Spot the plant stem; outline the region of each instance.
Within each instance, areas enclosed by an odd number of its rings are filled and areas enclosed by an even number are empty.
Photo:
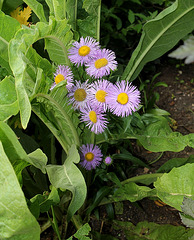
[[[130,182],[138,182],[146,178],[146,179],[153,178],[161,177],[163,174],[164,173],[154,173],[152,174],[145,174],[133,177],[125,180],[121,182],[122,185],[126,184]]]
[[[96,32],[97,37],[97,41],[100,42],[100,26],[101,12],[101,0],[99,0],[98,12],[97,23],[97,34]]]
[[[156,162],[162,157],[163,153],[163,151],[156,159],[150,162],[149,161],[149,165],[151,165]]]

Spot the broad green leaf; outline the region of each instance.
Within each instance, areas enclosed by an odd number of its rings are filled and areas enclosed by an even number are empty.
[[[158,178],[156,182],[154,184],[155,187],[157,192],[157,196],[164,202],[169,205],[181,211],[181,207],[183,200],[184,196],[190,198],[194,200],[194,186],[193,188],[194,176],[193,172],[194,170],[194,163],[190,164],[189,163],[185,165],[178,168],[174,168],[168,173],[163,174],[162,177]]]
[[[27,206],[24,195],[21,189],[14,171],[4,151],[2,144],[0,142],[0,166],[1,170],[0,173],[0,193],[1,191],[0,198],[0,239],[13,239],[40,240],[40,228],[38,223],[30,212]]]
[[[36,0],[24,0],[25,3],[29,6],[30,6],[30,7],[40,20],[40,21],[45,22],[46,22],[46,18],[45,16],[43,7],[41,3],[40,3]]]
[[[155,190],[150,189],[149,187],[143,186],[139,186],[136,184],[132,182],[128,182],[130,183],[125,184],[114,192],[114,194],[109,198],[116,202],[121,201],[128,200],[132,202],[134,202],[142,199],[146,197],[153,196],[155,196]]]
[[[18,170],[18,164],[20,167],[23,166],[19,169],[21,175],[21,171],[27,166],[31,164],[38,168],[42,170],[43,173],[45,173],[46,158],[45,156],[40,149],[32,153],[28,156],[22,147],[17,138],[17,137],[13,131],[6,123],[2,122],[0,122],[0,141],[2,142],[4,149],[5,152],[8,157],[14,168]],[[39,160],[40,156],[43,159]],[[37,155],[38,152],[38,157]]]
[[[59,166],[60,165],[48,165],[46,169],[48,174],[49,179],[51,183],[54,187],[63,189],[67,189],[72,192],[72,199],[70,204],[68,208],[67,217],[67,221],[71,221],[70,220],[75,213],[83,204],[85,200],[86,196],[86,184],[83,176],[79,169],[78,169],[74,163],[78,163],[80,161],[80,157],[75,145],[71,145],[73,146],[70,148],[68,156],[63,165]]]
[[[33,95],[35,91],[37,80],[37,76],[40,75],[38,79],[42,79],[40,69],[44,70],[44,74],[50,74],[48,67],[50,65],[50,70],[52,68],[47,59],[42,59],[32,48],[32,44],[41,39],[45,39],[46,43],[45,46],[49,54],[52,61],[59,64],[68,64],[69,62],[67,55],[67,50],[66,48],[72,38],[72,34],[66,20],[57,21],[53,18],[50,18],[50,22],[48,24],[46,23],[40,22],[35,25],[32,25],[31,28],[27,28],[19,30],[15,36],[15,38],[10,41],[9,47],[9,51],[10,65],[15,77],[16,90],[18,98],[20,111],[21,121],[23,128],[26,128],[31,114],[31,107],[29,97]]]
[[[67,100],[66,93],[67,95],[67,90],[65,87],[63,82],[61,82],[53,89],[49,95],[43,94],[38,94],[38,102],[32,104],[32,108],[34,112],[44,123],[51,131],[58,140],[62,146],[65,152],[67,153],[72,144],[80,145],[79,138],[77,127],[79,123],[78,114],[72,109],[71,105],[68,105]]]
[[[177,44],[179,40],[180,40],[194,29],[193,20],[194,22],[194,2],[191,0],[177,0],[173,5],[168,8],[164,10],[154,19],[146,23],[143,28],[143,33],[141,37],[140,41],[131,58],[121,78],[130,81],[134,80],[138,75],[146,63],[154,60],[158,58],[168,51]]]
[[[194,230],[192,229],[186,229],[182,226],[175,226],[168,224],[161,225],[154,223],[145,221],[143,222],[139,222],[136,226],[134,225],[130,222],[126,222],[115,220],[113,222],[113,227],[116,231],[121,229],[124,231],[125,235],[127,238],[127,240],[178,240],[187,240],[194,235]]]
[[[191,146],[191,148],[194,144],[194,134],[182,135],[181,133],[172,131],[166,118],[161,116],[154,116],[153,121],[153,122],[147,124],[146,128],[145,129],[141,129],[137,135],[135,135],[136,137],[143,146],[146,149],[153,152],[173,151],[176,152],[182,151],[186,146]],[[144,119],[145,122],[148,119]]]
[[[50,16],[54,16],[56,20],[62,20],[66,18],[66,11],[65,13],[66,7],[65,9],[66,5],[66,1],[62,0],[46,0],[47,5],[49,6],[50,12]]]
[[[77,29],[77,0],[67,0],[66,2],[66,6],[65,10],[66,12],[66,16],[68,20],[68,22],[71,26],[71,27],[75,32]]]
[[[11,17],[6,15],[1,11],[0,12],[0,65],[5,68],[6,68],[9,73],[12,74],[12,72],[9,65],[8,50],[8,46],[9,42],[14,36],[17,31],[18,30],[20,29],[20,25],[18,21],[15,19]]]
[[[16,115],[19,111],[18,102],[16,93],[15,89],[14,78],[10,76],[8,77],[7,77],[0,82],[0,121],[4,121],[8,119],[13,115]]]

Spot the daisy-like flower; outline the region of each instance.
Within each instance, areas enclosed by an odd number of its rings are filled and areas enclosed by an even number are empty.
[[[86,144],[88,145],[82,145],[80,148],[81,153],[80,154],[80,160],[81,158],[80,165],[83,167],[87,170],[95,169],[96,167],[100,165],[103,156],[99,147],[95,145],[91,144]]]
[[[72,44],[74,46],[69,49],[69,58],[72,63],[77,64],[77,66],[81,65],[81,66],[85,63],[90,61],[91,59],[91,58],[96,51],[96,50],[100,48],[99,44],[94,38],[90,37],[86,37],[85,40],[82,36],[80,39],[80,42],[77,42],[77,41]]]
[[[104,111],[106,111],[107,107],[106,101],[107,91],[112,84],[112,83],[107,80],[103,80],[98,80],[92,83],[90,90],[89,99],[90,104],[91,106],[95,105],[103,107]]]
[[[114,52],[110,50],[106,49],[104,49],[96,51],[95,57],[90,62],[86,63],[87,68],[86,69],[87,74],[96,78],[102,78],[102,77],[110,74],[110,70],[114,71],[117,67],[117,62],[115,59],[116,57]]]
[[[106,165],[111,165],[113,161],[111,157],[109,156],[107,156],[104,161]]]
[[[60,65],[58,65],[58,66],[55,73],[54,74],[54,82],[51,87],[50,90],[52,90],[58,83],[62,81],[66,81],[67,83],[66,87],[68,90],[68,92],[73,85],[73,74],[71,70],[68,66]]]
[[[111,86],[108,90],[107,98],[106,98],[108,106],[108,107],[113,114],[124,117],[132,114],[132,112],[136,111],[140,103],[140,94],[139,90],[137,90],[135,86],[133,86],[124,80],[120,81],[122,82],[116,82],[116,84]]]
[[[86,104],[88,101],[88,97],[90,86],[88,83],[88,80],[85,81],[87,82],[81,83],[81,81],[75,81],[75,85],[71,88],[67,96],[68,96],[69,100],[69,103],[73,103],[72,104],[74,108],[79,110],[83,108],[85,108]]]
[[[87,106],[83,109],[80,110],[81,116],[80,121],[85,122],[87,127],[93,132],[96,134],[101,133],[104,131],[107,126],[108,122],[106,118],[102,107],[96,106],[91,107],[91,106],[87,104]]]

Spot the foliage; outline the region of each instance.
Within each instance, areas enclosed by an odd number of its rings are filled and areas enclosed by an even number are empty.
[[[180,214],[182,222],[184,222],[182,223],[188,227],[193,228],[194,228],[194,201],[191,199],[184,197],[183,204],[182,206],[181,204],[181,208],[183,213]]]
[[[181,206],[184,195],[193,200],[193,191],[192,187],[193,177],[192,173],[194,165],[192,159],[181,160],[178,165],[173,159],[160,168],[157,173],[129,178],[130,173],[137,167],[150,167],[133,154],[131,139],[137,140],[145,149],[155,152],[172,151],[179,152],[187,146],[194,147],[194,134],[183,135],[170,129],[168,113],[160,109],[155,109],[151,98],[134,113],[122,118],[108,113],[109,126],[102,134],[93,134],[80,119],[80,112],[74,110],[68,102],[66,81],[59,82],[51,91],[55,69],[59,64],[71,67],[74,75],[83,81],[88,78],[91,83],[95,79],[86,75],[84,67],[77,68],[69,61],[68,52],[73,43],[81,37],[90,36],[100,41],[100,24],[101,0],[72,1],[50,0],[41,1],[29,0],[24,1],[32,11],[30,26],[22,25],[17,20],[10,16],[14,9],[8,0],[3,2],[0,14],[0,63],[1,69],[5,69],[7,77],[2,74],[0,85],[0,163],[2,171],[0,175],[1,187],[1,203],[0,214],[2,225],[1,238],[24,239],[40,239],[40,228],[37,221],[42,214],[46,214],[48,221],[47,225],[52,226],[58,238],[66,238],[89,239],[90,228],[87,223],[92,211],[101,204],[108,204],[110,214],[111,203],[125,200],[136,201],[146,197],[156,197],[181,211]],[[177,42],[193,30],[194,4],[189,0],[179,0],[164,10],[155,17],[156,12],[149,13],[149,16],[131,10],[127,10],[129,25],[126,31],[130,31],[132,25],[140,18],[148,22],[142,27],[143,22],[133,25],[133,31],[139,32],[142,28],[142,34],[140,41],[123,73],[111,73],[107,78],[114,83],[116,78],[129,81],[136,79],[145,64],[158,58],[174,47]],[[101,148],[104,157],[111,156],[114,163],[108,167],[104,162],[92,172],[80,167],[80,148],[82,144],[98,144]],[[142,223],[151,229],[149,235],[157,237],[169,230],[170,237],[176,230],[171,226],[158,227],[154,224]],[[106,12],[108,18],[115,18],[117,30],[121,30],[122,24],[120,19],[115,13],[116,7],[126,3],[126,1],[116,1],[116,5],[109,10],[103,5],[102,12]],[[68,235],[68,225],[71,221],[78,231],[72,236]],[[177,228],[182,238],[190,236],[191,231],[181,228]],[[14,8],[19,9],[22,2],[18,0],[14,3]],[[18,16],[27,15],[24,25],[30,15],[16,11]],[[139,226],[135,227],[130,224],[131,228],[140,234]],[[141,1],[133,1],[134,6],[141,6]],[[123,28],[121,36],[129,37]],[[61,233],[58,224],[66,227]],[[150,1],[162,5],[165,1]],[[142,82],[142,89],[146,88],[146,84]],[[6,203],[9,198],[10,204]],[[154,187],[150,187],[151,182]]]

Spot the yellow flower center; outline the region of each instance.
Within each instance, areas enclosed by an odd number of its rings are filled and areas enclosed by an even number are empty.
[[[107,65],[108,64],[108,60],[106,58],[102,58],[95,61],[95,66],[98,70],[99,69]]]
[[[90,47],[86,46],[83,46],[79,48],[78,52],[80,56],[85,56],[89,54],[90,52]]]
[[[99,90],[97,91],[95,96],[98,101],[101,102],[105,102],[105,98],[107,94],[104,90]]]
[[[85,159],[89,162],[91,162],[94,158],[94,154],[91,152],[89,152],[85,154]]]
[[[81,88],[77,89],[74,93],[74,97],[76,101],[80,102],[85,100],[87,95],[85,90]]]
[[[128,95],[125,93],[120,93],[117,98],[117,102],[123,105],[127,104],[128,102]]]
[[[62,81],[65,80],[64,76],[62,74],[58,74],[55,78],[55,83],[57,84]]]
[[[92,122],[95,123],[97,122],[97,116],[95,111],[90,111],[89,113],[89,117]]]

